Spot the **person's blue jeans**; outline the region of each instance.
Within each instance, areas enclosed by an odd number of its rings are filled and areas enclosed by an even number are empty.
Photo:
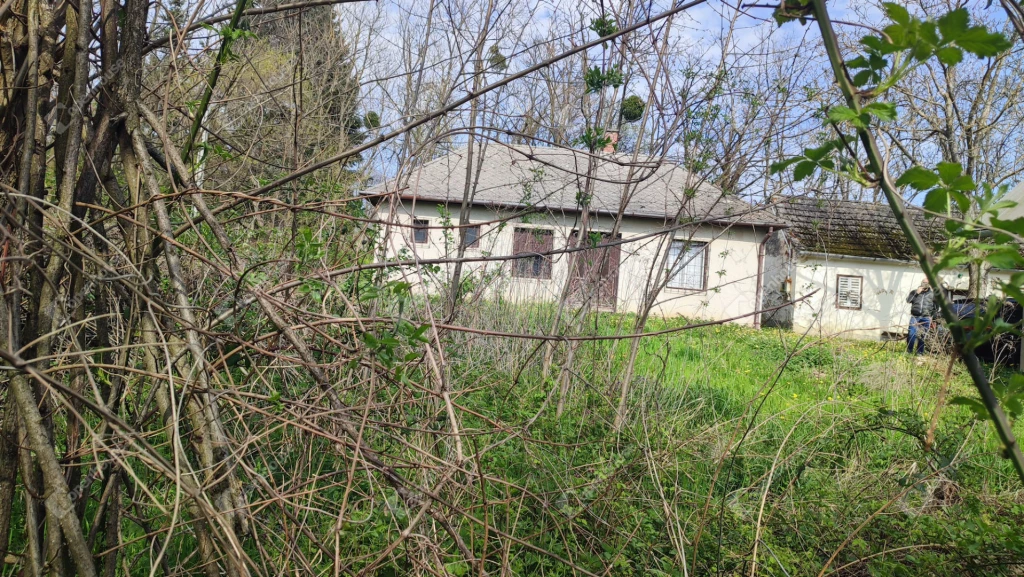
[[[915,343],[916,345],[916,355],[923,355],[925,348],[925,339],[930,328],[931,321],[931,317],[915,316],[911,316],[908,335],[907,353],[915,353]]]

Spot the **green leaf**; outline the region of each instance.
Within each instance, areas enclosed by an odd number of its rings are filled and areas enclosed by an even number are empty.
[[[956,178],[951,182],[949,184],[950,189],[956,191],[973,191],[977,188],[973,178],[968,175],[964,175]]]
[[[911,17],[906,8],[898,4],[890,2],[887,2],[883,4],[886,15],[893,21],[904,26],[909,26],[911,22]]]
[[[881,52],[884,50],[884,43],[882,39],[876,36],[870,35],[861,38],[860,42],[865,46],[870,49],[874,51]]]
[[[858,56],[850,60],[845,64],[850,68],[870,68],[869,60],[863,56]]]
[[[1020,268],[1020,265],[1024,260],[1018,252],[1011,248],[1000,250],[1001,251],[991,253],[985,256],[985,261],[995,268],[1006,269],[1013,269]]]
[[[923,204],[924,209],[932,213],[943,214],[947,213],[949,196],[947,190],[940,188],[932,190],[927,194]]]
[[[584,80],[586,87],[586,93],[592,93],[598,92],[603,88],[609,85],[608,78],[597,65],[593,66],[584,73]],[[612,74],[610,70],[608,74]]]
[[[828,112],[828,118],[834,122],[851,121],[857,118],[858,114],[850,108],[845,106],[832,107]]]
[[[424,334],[430,328],[430,324],[423,324],[413,332],[410,336],[410,340],[414,340],[426,343],[430,342],[430,338]]]
[[[1015,395],[1004,398],[1002,404],[1011,417],[1016,418],[1024,411],[1024,405],[1022,405],[1020,396]]]
[[[936,30],[936,26],[934,22],[927,21],[922,23],[919,28],[918,33],[923,43],[927,45],[929,52],[939,45],[941,41]]]
[[[988,419],[989,415],[986,407],[980,400],[961,396],[956,396],[950,402],[950,404],[963,406],[968,408],[975,413],[978,418],[984,420]]]
[[[1019,217],[1012,220],[1005,220],[994,218],[991,221],[991,226],[996,229],[1020,235],[1024,235],[1024,217]]]
[[[968,30],[969,22],[969,16],[968,11],[964,8],[959,8],[948,13],[938,19],[938,27],[943,39],[947,42],[951,42],[956,40]]]
[[[943,183],[948,185],[955,181],[961,175],[963,170],[961,165],[958,163],[941,162],[937,164],[937,169],[940,177]]]
[[[1018,302],[1024,302],[1024,293],[1019,286],[1014,285],[1011,283],[1000,283],[1000,289],[1006,296],[1014,299]]]
[[[458,562],[447,563],[446,566],[447,571],[456,577],[461,577],[465,575],[469,572],[469,567],[467,563],[463,561],[456,561]]]
[[[875,116],[882,121],[894,121],[897,117],[897,113],[895,104],[886,102],[874,102],[864,107],[864,111]]]
[[[805,149],[804,153],[807,158],[816,162],[820,161],[828,156],[831,151],[836,148],[837,142],[833,140],[827,142],[821,146],[818,147]]]
[[[954,66],[960,63],[963,58],[963,52],[960,48],[953,46],[948,46],[940,49],[935,53],[941,63],[947,66]]]
[[[893,52],[908,48],[907,30],[901,25],[894,24],[885,27],[883,30],[889,41],[884,45],[884,53]]]
[[[976,26],[970,28],[957,38],[956,44],[965,50],[979,57],[990,57],[995,56],[1013,46],[1002,33],[995,33],[989,32],[984,26]]]
[[[970,207],[970,199],[961,192],[954,188],[949,191],[950,196],[956,204],[958,209],[962,214],[966,214]]]
[[[854,84],[859,87],[866,85],[870,81],[872,77],[872,70],[862,70],[853,76],[853,80],[852,78]]]
[[[788,168],[790,166],[804,159],[801,157],[793,157],[784,160],[772,163],[770,167],[770,172],[772,175],[777,174]]]
[[[930,58],[934,52],[934,44],[924,40],[922,40],[915,44],[912,50],[913,58],[920,62],[924,62]]]
[[[896,186],[911,186],[913,189],[922,191],[934,187],[939,181],[939,177],[932,171],[922,166],[913,166],[902,174],[896,182]]]
[[[954,268],[964,264],[970,260],[967,256],[956,253],[943,255],[935,264],[935,271],[937,272]],[[954,221],[946,221],[950,223]]]
[[[796,181],[800,181],[813,174],[817,166],[813,161],[807,160],[798,163],[794,171],[794,178]]]

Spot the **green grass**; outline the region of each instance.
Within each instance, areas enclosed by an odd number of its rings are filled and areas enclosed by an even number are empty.
[[[1019,482],[1000,455],[991,427],[960,406],[944,406],[929,451],[923,447],[947,362],[931,356],[920,366],[902,352],[902,344],[837,340],[814,341],[785,331],[726,326],[699,328],[643,340],[632,384],[626,430],[616,433],[610,425],[630,342],[588,342],[577,350],[565,414],[555,417],[556,379],[542,379],[533,345],[496,339],[469,339],[449,352],[460,366],[461,403],[489,419],[468,419],[463,425],[480,447],[507,439],[484,455],[480,466],[498,479],[487,490],[491,518],[533,545],[553,550],[596,573],[681,575],[684,554],[691,574],[749,575],[757,542],[757,575],[817,575],[837,550],[829,572],[845,566],[841,575],[1012,575],[1023,566],[1024,544],[1017,530],[1024,518]],[[573,574],[567,566],[533,551],[513,548],[512,565],[515,574]],[[516,318],[504,313],[496,328],[539,331],[548,324],[543,306]],[[621,334],[634,320],[624,315],[602,315],[587,322],[589,334]],[[974,393],[960,365],[953,367],[947,398]],[[682,320],[648,322],[647,332],[684,324]]]

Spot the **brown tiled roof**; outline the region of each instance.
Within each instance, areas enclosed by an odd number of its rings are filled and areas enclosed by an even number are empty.
[[[625,184],[628,180],[635,184],[624,210],[624,215],[673,220],[679,215],[684,218],[755,224],[776,224],[779,220],[766,211],[757,210],[737,196],[724,194],[716,187],[699,179],[676,164],[641,155],[630,174],[631,154],[601,154],[597,159],[590,209],[599,213],[616,214],[619,210]],[[490,143],[486,149],[473,202],[479,205],[500,206],[510,208],[537,208],[554,211],[572,212],[580,209],[580,192],[584,187],[590,156],[585,151],[547,147],[512,146]],[[449,154],[424,164],[409,176],[408,189],[400,192],[404,198],[461,204],[466,178],[466,149],[457,149]],[[385,183],[369,189],[368,193],[381,193],[393,188],[393,183]]]
[[[796,240],[801,250],[839,255],[906,260],[916,259],[904,234],[887,204],[883,204],[823,198],[789,197],[778,201],[775,205],[776,212],[789,226],[789,236]],[[907,206],[906,210],[926,242],[933,246],[945,240],[941,219],[926,218],[923,211],[915,207]]]

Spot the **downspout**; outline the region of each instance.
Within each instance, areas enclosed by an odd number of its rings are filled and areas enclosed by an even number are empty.
[[[755,307],[763,308],[763,301],[762,303],[764,264],[766,244],[774,233],[774,226],[769,226],[768,232],[758,246],[757,263],[756,289],[755,294]],[[753,324],[755,329],[761,329],[761,314],[755,314]]]

